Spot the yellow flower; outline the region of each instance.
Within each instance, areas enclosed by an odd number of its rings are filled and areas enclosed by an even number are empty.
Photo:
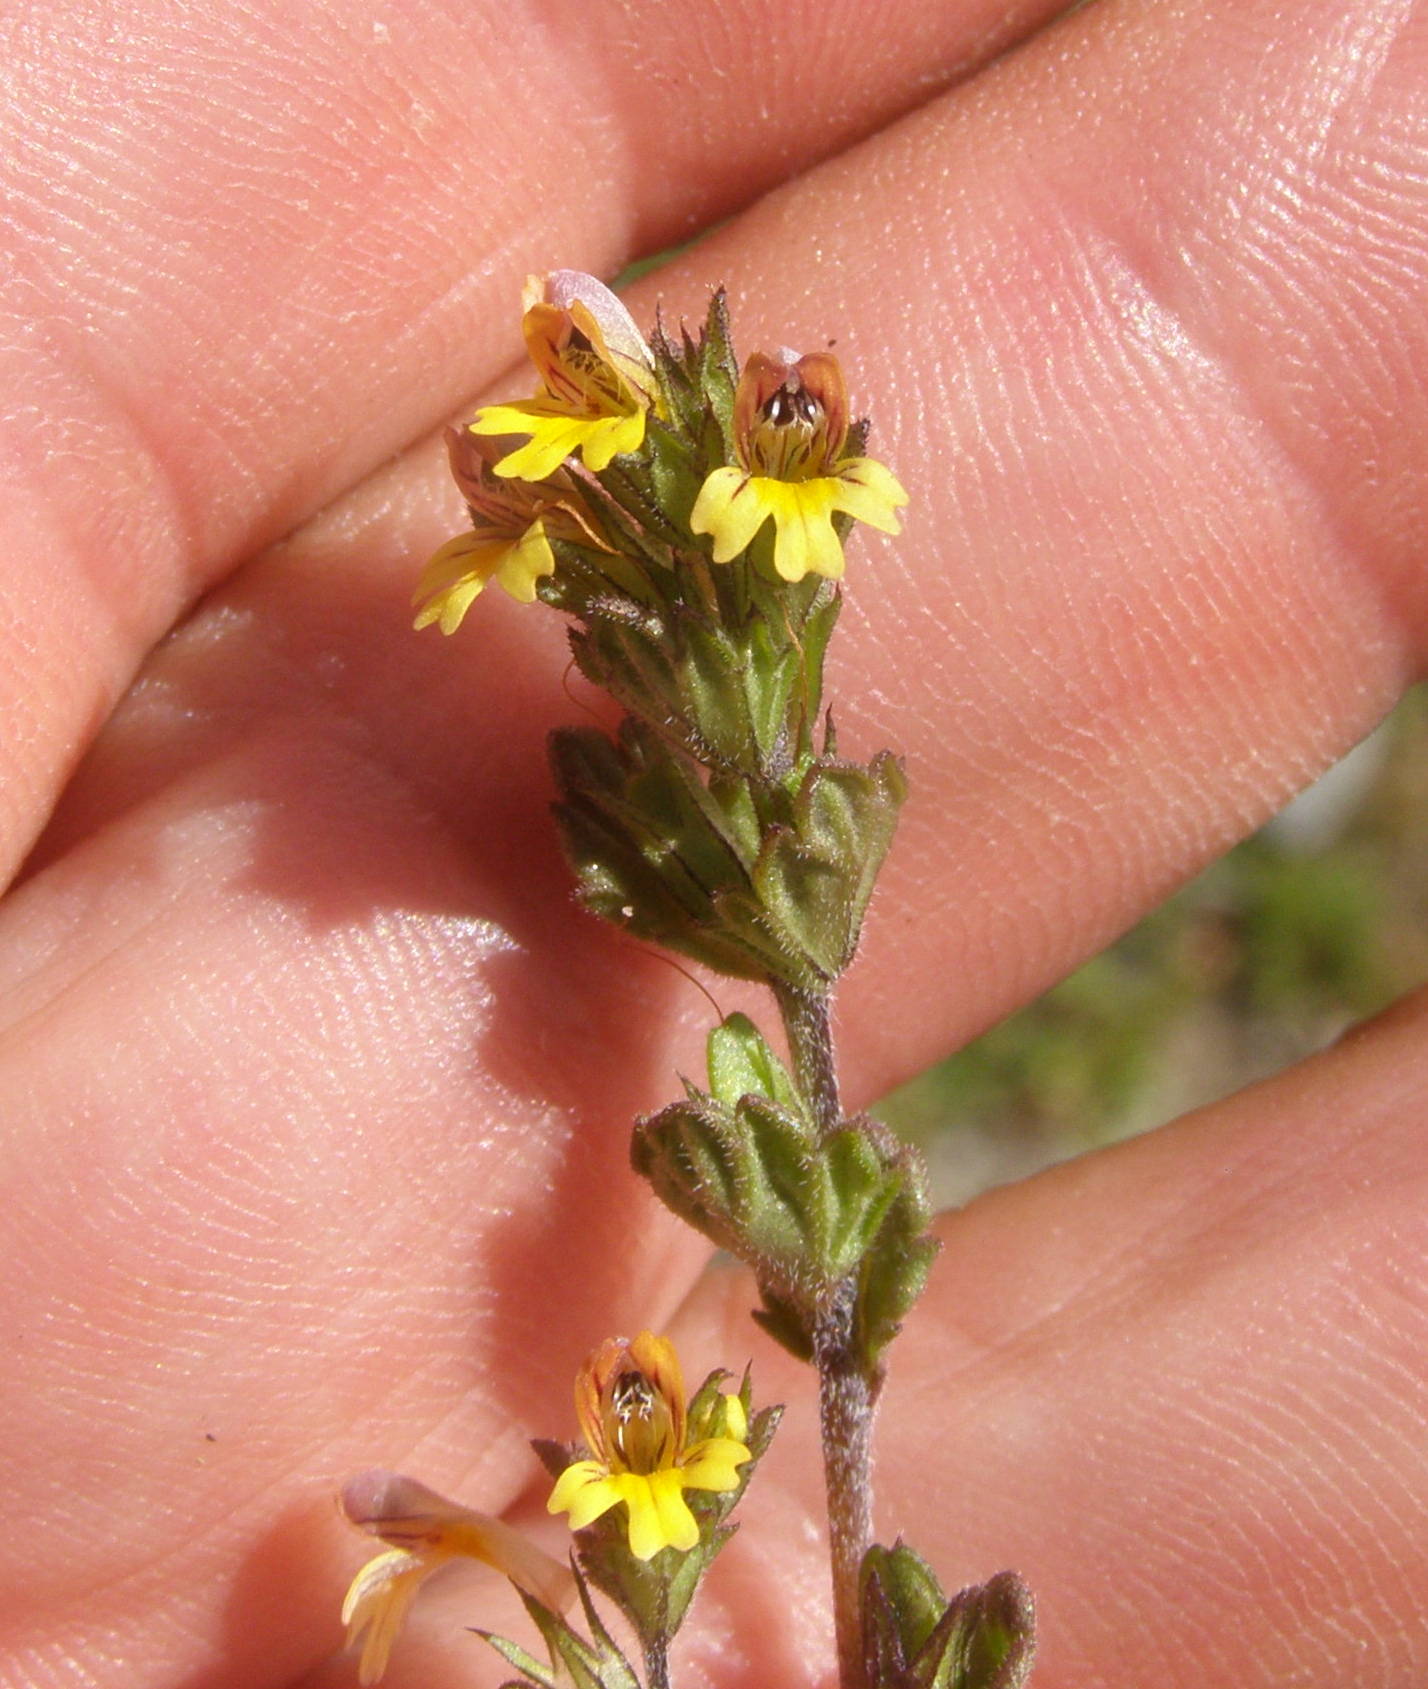
[[[393,1546],[361,1568],[348,1590],[341,1613],[349,1645],[360,1643],[359,1682],[365,1686],[377,1683],[384,1674],[393,1645],[423,1581],[454,1558],[474,1558],[497,1568],[521,1589],[555,1611],[567,1605],[575,1583],[569,1570],[501,1521],[449,1501],[414,1480],[384,1471],[367,1471],[349,1480],[341,1493],[341,1505],[349,1521]]]
[[[865,457],[842,457],[848,431],[846,387],[840,366],[830,353],[815,353],[799,358],[787,351],[776,358],[757,352],[747,361],[735,395],[733,426],[736,464],[716,469],[706,479],[690,515],[691,531],[713,536],[713,561],[728,562],[745,550],[770,518],[775,524],[773,567],[784,580],[797,583],[810,571],[837,580],[844,572],[843,547],[831,519],[839,511],[893,535],[901,531],[894,510],[907,502],[907,494],[886,466]]]
[[[560,1475],[548,1503],[549,1512],[568,1512],[571,1529],[580,1530],[623,1501],[627,1509],[630,1551],[645,1561],[667,1546],[686,1552],[699,1542],[699,1526],[682,1493],[688,1489],[726,1493],[739,1487],[737,1468],[752,1457],[743,1439],[747,1431],[742,1403],[736,1395],[725,1396],[725,1435],[708,1438],[686,1448],[687,1412],[682,1375],[672,1344],[645,1331],[632,1341],[608,1339],[587,1361],[575,1381],[575,1405],[582,1436],[593,1457],[573,1464]]]
[[[577,492],[561,479],[539,489],[520,481],[497,480],[492,469],[501,448],[466,431],[448,430],[447,442],[452,472],[467,502],[474,527],[444,544],[427,563],[412,599],[420,609],[413,626],[419,630],[436,621],[445,635],[456,631],[473,601],[493,579],[521,603],[535,600],[537,581],[556,569],[551,537],[604,546],[579,508]]]
[[[528,443],[503,457],[494,466],[496,475],[542,481],[577,450],[588,470],[602,471],[617,454],[636,451],[644,440],[646,414],[654,398],[653,357],[619,298],[594,278],[577,271],[557,271],[544,278],[530,277],[523,296],[523,331],[529,353],[542,381],[542,390],[530,401],[483,407],[469,426],[478,435],[528,435]]]

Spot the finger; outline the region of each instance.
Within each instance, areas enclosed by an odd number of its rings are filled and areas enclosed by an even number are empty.
[[[1040,1643],[1035,1682],[1049,1689],[1106,1681],[1132,1689],[1187,1689],[1221,1678],[1259,1689],[1291,1682],[1326,1689],[1351,1681],[1414,1689],[1428,1664],[1419,1616],[1427,1572],[1428,1467],[1422,1433],[1428,1327],[1421,1214],[1428,1187],[1419,1126],[1428,1097],[1428,994],[1422,994],[1319,1058],[1167,1129],[987,1196],[947,1221],[928,1293],[894,1347],[877,1437],[876,1534],[887,1543],[900,1533],[932,1562],[949,1591],[1015,1567],[1036,1591]],[[761,1683],[795,1669],[816,1674],[828,1652],[812,1376],[749,1334],[750,1285],[726,1272],[712,1277],[678,1329],[683,1342],[737,1366],[752,1348],[758,1396],[790,1403],[775,1451],[751,1488],[717,1612],[706,1613],[699,1661],[724,1683]]]
[[[858,538],[834,695],[850,748],[893,742],[908,753],[914,796],[842,1005],[855,1092],[880,1089],[1023,1000],[1103,943],[1366,731],[1420,666],[1425,619],[1413,557],[1423,466],[1403,446],[1421,426],[1421,129],[1415,118],[1424,29],[1421,6],[1339,8],[1326,46],[1307,0],[1288,11],[1234,5],[1190,15],[1090,7],[998,67],[963,98],[929,110],[754,211],[658,278],[669,310],[694,312],[710,279],[733,278],[741,345],[838,337],[880,430],[874,441],[916,492],[904,539]],[[423,458],[351,507],[349,567],[369,591],[396,554],[419,556],[441,535],[440,519],[393,520],[431,471]],[[483,618],[451,650],[474,674],[466,707],[440,700],[442,732],[459,740],[493,730]],[[440,782],[445,740],[426,730],[411,749]],[[1320,136],[1312,182],[1294,194],[1274,188],[1303,176],[1299,139]],[[1194,118],[1202,145],[1172,146],[1175,124]],[[1235,187],[1251,169],[1259,187],[1241,203]]]
[[[1076,749],[1078,742],[1076,728],[1084,736],[1089,729],[1102,725],[1108,717],[1105,707],[1096,708],[1097,700],[1083,698],[1065,684],[1066,675],[1078,676],[1081,671],[1053,642],[1041,653],[1048,661],[1042,673],[1063,680],[1057,701],[1064,707],[1060,712],[1045,712],[1039,723],[1051,733],[1053,743],[1063,747],[1062,764],[1032,780],[1023,788],[1008,773],[1015,765],[1013,758],[1018,749],[1026,749],[1026,736],[1002,730],[999,738],[993,735],[987,768],[1000,767],[1000,788],[991,780],[983,787],[982,798],[989,798],[994,790],[999,790],[1004,803],[1021,793],[1030,799],[1042,798],[1043,806],[1051,794],[1059,794],[1064,798],[1065,774],[1076,766],[1064,748]],[[1021,600],[1026,616],[1020,628],[1011,618],[1005,627],[992,627],[988,648],[988,656],[997,655],[1005,662],[1008,656],[1025,656],[1025,638],[1046,640],[1045,628],[1049,619],[1055,626],[1051,611],[1064,611],[1066,597],[1053,595],[1048,602],[1046,597]],[[1225,810],[1212,808],[1198,816],[1192,808],[1188,813],[1189,821],[1175,841],[1174,860],[1181,862],[1202,846],[1206,836],[1217,826],[1224,828],[1242,821],[1251,799],[1263,802],[1263,790],[1252,779],[1234,793],[1233,822],[1227,821]],[[1120,889],[1106,887],[1104,874],[1099,872],[1092,882],[1093,896],[1100,900],[1091,921],[1080,920],[1078,942],[1084,941],[1088,927],[1094,927],[1097,919],[1104,920],[1106,907],[1125,909],[1145,893],[1145,888],[1154,878],[1153,874],[1129,872],[1122,861],[1115,864],[1120,880]],[[1327,731],[1319,721],[1315,725],[1315,735],[1308,739],[1309,748],[1320,747],[1330,731],[1342,731],[1346,717],[1352,717],[1352,709],[1363,706],[1363,691],[1351,693],[1335,670],[1326,678],[1310,668],[1317,689],[1316,702],[1329,705],[1334,727]],[[1294,755],[1303,756],[1305,724],[1301,721],[1286,726],[1272,716],[1267,725],[1271,730],[1267,736],[1270,742],[1264,779],[1266,785],[1284,777],[1286,766],[1294,767]],[[1082,813],[1081,819],[1093,843],[1101,847],[1118,837],[1117,826],[1129,815],[1134,817],[1146,806],[1143,792],[1118,793],[1112,781],[1111,797],[1120,797],[1121,808],[1110,802],[1103,822],[1093,815]],[[1035,900],[1023,900],[1019,905],[1014,897],[1005,911],[1004,932],[994,932],[995,923],[974,911],[972,916],[974,937],[980,932],[984,949],[971,951],[974,957],[985,953],[985,947],[993,937],[1003,941],[1027,942],[1021,933],[1034,922],[1026,910],[1036,911]],[[1145,764],[1151,771],[1169,763],[1177,742],[1183,750],[1187,741],[1176,739],[1177,724],[1168,719],[1170,712],[1163,698],[1165,687],[1162,681],[1160,692],[1151,691],[1151,701],[1161,698],[1161,714],[1145,743]],[[444,818],[451,815],[458,838],[467,841],[478,838],[488,850],[491,830],[480,825],[482,818],[479,806],[473,805],[468,811],[452,797],[458,783],[453,780],[435,787],[443,794],[437,801]],[[950,988],[940,979],[938,984],[943,1006],[939,1011],[940,1025],[944,1028],[973,1013],[977,1006],[970,988],[954,980]],[[451,744],[464,745],[462,705],[453,695],[426,701],[431,708],[430,721],[440,723]],[[1352,594],[1347,595],[1347,570],[1343,582],[1323,557],[1316,564],[1315,585],[1326,584],[1337,589],[1338,595],[1330,593],[1328,610],[1325,614],[1341,615],[1355,608]],[[1117,553],[1113,559],[1121,569],[1124,582],[1139,587],[1139,595],[1134,601],[1137,609],[1144,609],[1152,596],[1145,587],[1135,565],[1145,568],[1145,556],[1129,546],[1123,554]],[[1189,662],[1190,650],[1180,652],[1181,669],[1172,671],[1182,688],[1188,685],[1191,702],[1202,712],[1217,701],[1209,688],[1199,689],[1194,668]],[[1016,562],[1020,551],[1021,572],[1009,565],[1001,580],[1004,587],[1023,585],[1030,581],[1029,543],[1013,526],[1012,560]],[[473,667],[484,664],[488,672],[499,676],[501,688],[510,688],[510,675],[520,671],[501,663],[502,647],[497,644],[480,648],[479,655],[470,659]],[[997,877],[988,873],[988,853],[985,849],[971,858],[971,874],[966,883],[970,887],[999,889]],[[955,604],[945,597],[919,600],[916,613],[943,617],[943,625],[956,623]],[[1028,849],[1034,842],[1044,855],[1045,841],[1025,839],[1018,832],[1019,823],[1014,818],[1010,826],[1004,818],[997,823],[1001,830],[998,836],[1003,844],[1020,844],[1024,854],[1035,854]],[[1026,977],[1034,974],[1036,966],[1045,966],[1047,954],[1054,949],[1054,942],[1033,937],[1027,952]],[[374,576],[385,561],[389,568],[392,549],[390,531],[372,543],[369,565]],[[945,723],[929,723],[923,731],[922,743],[942,752],[946,742],[947,728]],[[904,977],[908,992],[924,987],[932,972],[925,967],[925,957]],[[918,1036],[926,1038],[933,1016],[913,1005],[910,1018]],[[1211,743],[1206,754],[1211,756],[1206,775],[1224,775],[1227,760]],[[452,1002],[457,996],[458,974],[454,964],[439,989]],[[486,709],[490,707],[491,687],[489,681],[485,690],[476,692],[476,704],[464,706],[468,710]],[[992,974],[990,996],[994,1002],[998,992],[1007,992],[1007,979],[1004,971],[1000,976]],[[997,674],[984,674],[980,678],[984,696],[995,702],[998,694],[991,682]],[[1043,900],[1048,898],[1046,866],[1042,861],[1036,885]],[[469,765],[476,753],[464,749],[456,758],[455,766],[458,770]],[[1220,583],[1217,575],[1197,576],[1191,576],[1202,588]],[[1116,747],[1123,757],[1141,743],[1133,737]],[[1306,640],[1307,647],[1314,659],[1322,665],[1325,660],[1318,647]],[[542,877],[537,873],[530,888],[522,888],[535,900]],[[266,681],[269,673],[256,665],[249,675]],[[1209,630],[1208,619],[1202,615],[1197,625],[1202,638]],[[958,514],[956,507],[948,506],[943,508],[948,520],[956,522]],[[1087,469],[1094,469],[1093,455],[1088,449],[1083,460]],[[1100,766],[1093,757],[1087,762],[1087,773],[1094,773]],[[315,977],[303,982],[303,993],[311,991],[316,983]],[[966,760],[973,775],[979,766],[969,753]],[[1249,703],[1262,702],[1264,695],[1250,691]],[[904,905],[920,911],[921,907],[910,895]],[[1310,619],[1305,624],[1307,634],[1313,634],[1317,623]],[[1371,646],[1370,657],[1382,658],[1381,647]],[[242,721],[241,710],[235,707],[231,712],[233,721]],[[858,1012],[867,1013],[870,1000],[865,996]],[[1235,716],[1236,720],[1246,719],[1250,704],[1242,703],[1243,716]],[[493,719],[497,730],[505,717],[498,712]],[[1042,510],[1043,519],[1054,504],[1047,500]],[[350,686],[353,694],[361,690],[354,676]],[[1063,725],[1062,714],[1070,715],[1071,729]],[[1363,626],[1351,615],[1347,623],[1352,627]],[[1142,668],[1151,680],[1150,663],[1142,662]],[[1154,864],[1163,872],[1170,872],[1164,861]],[[1262,718],[1255,724],[1262,733],[1267,724]],[[946,910],[933,910],[934,918],[942,919]],[[464,1011],[458,1008],[455,1024],[460,1025]],[[359,711],[354,718],[360,722],[369,719]],[[1096,853],[1088,847],[1085,852],[1086,858],[1094,858]],[[429,755],[436,759],[439,749],[433,745]],[[969,767],[965,766],[957,771],[965,777],[969,772]],[[409,705],[415,711],[420,711],[420,700]],[[855,977],[853,991],[861,989],[860,981]],[[1256,579],[1263,581],[1266,577],[1262,567]],[[1104,581],[1092,571],[1092,581]],[[759,230],[751,225],[751,239]],[[1079,858],[1071,856],[1069,860],[1082,865]],[[390,688],[383,696],[390,699],[393,694]],[[1214,643],[1206,641],[1213,656]],[[874,630],[864,638],[872,638],[879,630]],[[1098,834],[1094,828],[1104,826],[1104,832]],[[1162,839],[1159,847],[1163,852],[1167,847]],[[857,999],[850,994],[849,1001],[857,1005]],[[925,552],[924,557],[935,557],[935,553]],[[1232,594],[1237,610],[1242,607]],[[964,746],[970,736],[963,732]],[[905,469],[904,463],[898,459],[899,469]],[[359,566],[356,579],[363,579]],[[885,344],[891,347],[895,344],[890,338]],[[1030,687],[1022,696],[1032,695]],[[947,848],[945,839],[938,848]],[[951,1010],[945,1006],[951,997]],[[246,695],[251,700],[253,693],[251,689]],[[895,248],[890,256],[899,256]],[[1271,573],[1268,577],[1271,581],[1277,578]],[[974,785],[972,797],[978,796]],[[341,866],[334,862],[334,872]],[[1037,480],[1032,477],[1033,491]],[[1057,490],[1054,481],[1050,491]],[[1358,616],[1367,614],[1359,609]],[[1097,655],[1093,644],[1092,656]],[[795,234],[799,225],[793,224]]]
[[[867,54],[852,6],[782,13],[777,33],[728,4],[642,5],[611,13],[466,5],[332,10],[283,5],[207,18],[186,5],[157,5],[113,31],[15,31],[8,57],[7,270],[4,444],[9,521],[0,623],[7,631],[0,711],[12,725],[0,817],[0,871],[9,876],[72,761],[150,645],[235,556],[279,535],[345,485],[440,420],[516,352],[511,304],[523,273],[565,262],[604,272],[690,232],[923,99],[1054,10],[1047,0],[894,8],[880,53]]]
[[[1110,5],[1083,9],[952,99],[759,205],[681,267],[688,284],[732,276],[740,344],[818,345],[833,331],[875,425],[872,450],[892,463],[913,494],[902,540],[860,536],[846,578],[850,609],[829,684],[846,749],[904,749],[913,793],[840,1008],[845,1055],[870,1095],[982,1028],[1093,952],[1360,738],[1423,667],[1428,594],[1421,566],[1425,408],[1428,130],[1419,100],[1428,59],[1428,12],[1420,5],[1284,6],[1226,4],[1183,10]]]
[[[47,964],[29,976],[0,1049],[0,1117],[6,1121],[6,1334],[25,1359],[0,1392],[0,1445],[12,1518],[24,1518],[0,1602],[0,1677],[26,1683],[46,1672],[157,1686],[219,1670],[234,1684],[280,1683],[332,1645],[348,1547],[331,1502],[346,1473],[379,1460],[498,1510],[532,1479],[526,1436],[541,1426],[565,1435],[574,1366],[600,1334],[659,1320],[695,1271],[704,1246],[672,1225],[627,1171],[629,1120],[672,1072],[666,988],[603,941],[562,944],[568,908],[523,909],[522,874],[549,879],[554,867],[513,844],[536,829],[517,803],[485,818],[512,845],[493,874],[442,842],[442,825],[408,786],[413,829],[391,834],[373,783],[301,741],[303,713],[294,707],[286,744],[233,727],[235,747],[165,789],[16,893],[8,910],[10,951]],[[187,657],[221,690],[226,658],[203,640]],[[39,1525],[64,1552],[34,1554]],[[154,706],[179,704],[177,672]]]

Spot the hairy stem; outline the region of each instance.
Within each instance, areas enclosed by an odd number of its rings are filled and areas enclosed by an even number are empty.
[[[826,1138],[842,1124],[841,1105],[833,1053],[830,1016],[830,1000],[827,995],[804,992],[786,984],[774,987],[784,1024],[799,1088],[813,1109],[821,1138]]]
[[[851,1277],[836,1285],[814,1328],[814,1359],[818,1372],[836,1641],[841,1689],[864,1689],[864,1663],[859,1591],[861,1564],[871,1541],[871,1437],[876,1386],[856,1348],[854,1326],[857,1284]],[[784,985],[776,990],[800,1090],[813,1109],[821,1138],[826,1139],[843,1125],[832,1043],[828,996],[800,992]]]
[[[656,1633],[644,1639],[644,1656],[646,1689],[669,1689],[668,1660],[668,1638],[662,1633]]]
[[[820,1414],[828,1514],[836,1644],[841,1689],[864,1689],[864,1660],[860,1604],[860,1567],[871,1541],[871,1437],[873,1417],[873,1386],[854,1351],[852,1339],[853,1280],[840,1285],[837,1300],[815,1328],[815,1361],[819,1376]]]

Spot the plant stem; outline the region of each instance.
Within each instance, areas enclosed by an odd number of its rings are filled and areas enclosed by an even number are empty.
[[[841,1106],[832,1046],[829,996],[806,992],[787,985],[778,985],[774,988],[794,1064],[796,1078],[801,1091],[813,1109],[820,1137],[825,1139],[842,1125]]]
[[[644,1639],[644,1654],[646,1689],[669,1689],[668,1662],[668,1638],[660,1632]]]
[[[860,1594],[860,1569],[871,1540],[871,1437],[873,1414],[873,1387],[852,1347],[852,1321],[855,1284],[850,1278],[839,1287],[837,1299],[815,1328],[815,1362],[819,1375],[819,1399],[827,1502],[836,1645],[841,1689],[864,1689],[864,1664]]]
[[[871,1439],[876,1384],[856,1350],[854,1329],[857,1283],[853,1276],[836,1285],[814,1327],[814,1360],[818,1373],[836,1642],[841,1689],[864,1689],[864,1663],[860,1605],[860,1567],[871,1541]],[[781,986],[775,989],[800,1089],[814,1111],[820,1137],[825,1140],[843,1125],[832,1043],[828,997]]]

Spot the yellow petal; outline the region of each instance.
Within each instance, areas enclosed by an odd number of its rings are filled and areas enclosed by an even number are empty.
[[[509,402],[481,407],[466,427],[473,435],[490,436],[530,434],[535,425],[555,419],[574,419],[579,415],[568,405],[546,395],[539,395],[531,400]]]
[[[575,416],[538,401],[528,403],[485,407],[468,426],[476,434],[528,434],[528,443],[509,453],[493,465],[493,474],[503,478],[518,478],[535,482],[545,480],[579,447],[589,427],[589,419]]]
[[[363,1644],[359,1664],[359,1681],[364,1687],[377,1683],[385,1672],[393,1646],[421,1584],[447,1557],[433,1554],[415,1554],[395,1548],[367,1563],[357,1574],[347,1592],[340,1617],[347,1628],[347,1645]]]
[[[683,1497],[685,1477],[681,1470],[669,1467],[650,1475],[648,1481],[664,1543],[685,1553],[699,1542],[698,1524]]]
[[[625,1498],[621,1490],[602,1465],[594,1461],[580,1461],[565,1469],[558,1479],[547,1504],[549,1513],[568,1512],[571,1530],[582,1529]]]
[[[597,418],[584,423],[580,450],[583,462],[589,470],[596,472],[605,469],[616,455],[636,451],[643,441],[645,430],[645,413],[642,408],[626,414]]]
[[[442,545],[425,566],[413,594],[413,605],[435,593],[443,591],[466,575],[475,574],[486,580],[495,572],[507,542],[483,538],[467,530]]]
[[[725,1417],[725,1428],[727,1436],[734,1439],[742,1444],[747,1434],[747,1417],[741,1395],[736,1392],[729,1392],[724,1395]]]
[[[538,519],[507,551],[496,578],[510,596],[520,602],[533,602],[536,597],[536,581],[555,572],[555,559],[542,522]]]
[[[431,559],[421,577],[413,597],[413,603],[423,605],[413,624],[419,630],[439,620],[443,634],[455,633],[471,604],[501,567],[510,549],[510,542],[501,540],[481,540],[476,534],[466,534],[446,543]]]
[[[606,468],[616,454],[637,450],[644,438],[645,414],[643,409],[590,416],[574,412],[549,400],[535,400],[521,403],[483,407],[468,426],[477,435],[528,434],[530,440],[492,465],[495,476],[538,482],[547,479],[567,458],[579,452],[587,468],[596,471]]]
[[[647,1560],[666,1546],[686,1551],[699,1541],[698,1525],[682,1496],[683,1479],[677,1468],[667,1468],[651,1474],[620,1473],[613,1476],[610,1482],[617,1486],[628,1510],[629,1546],[636,1558]]]
[[[874,460],[860,458],[850,460],[839,467],[835,478],[838,488],[836,507],[860,521],[890,534],[900,534],[900,525],[894,513],[895,509],[910,502],[907,493],[886,466]]]
[[[628,1513],[628,1536],[631,1552],[640,1560],[649,1560],[667,1544],[648,1476],[626,1473],[617,1476],[622,1497],[626,1504]]]
[[[802,580],[809,571],[834,579],[841,578],[844,568],[842,545],[831,523],[831,513],[837,506],[839,482],[827,476],[799,482],[784,482],[762,477],[754,479],[763,500],[769,505],[776,524],[774,567],[782,578],[793,583]]]
[[[688,1451],[679,1464],[685,1487],[724,1493],[737,1488],[739,1483],[737,1468],[751,1459],[751,1452],[744,1443],[728,1437],[708,1439],[697,1444]]]
[[[760,492],[761,482],[737,467],[729,466],[714,470],[705,480],[690,515],[690,529],[697,534],[709,534],[713,539],[713,561],[720,563],[729,562],[747,548],[773,511]]]
[[[519,602],[534,601],[536,580],[555,571],[555,560],[540,520],[535,521],[518,539],[484,539],[478,534],[461,535],[440,548],[425,568],[412,601],[422,606],[413,624],[417,630],[438,621],[444,635],[455,633],[475,599],[493,577]]]

